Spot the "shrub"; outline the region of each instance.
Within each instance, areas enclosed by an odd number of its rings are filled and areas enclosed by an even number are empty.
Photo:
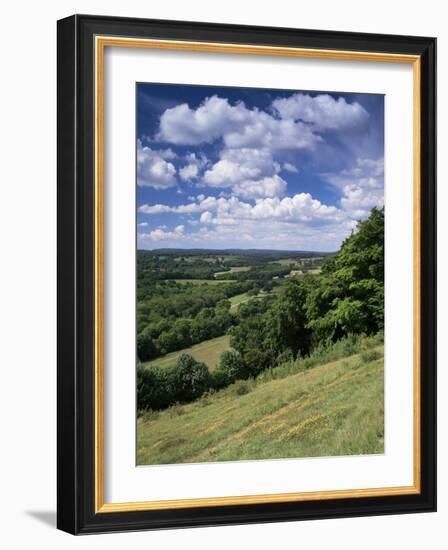
[[[165,408],[179,402],[189,402],[198,398],[211,387],[211,378],[207,366],[194,360],[189,354],[182,354],[174,366],[163,368],[152,366],[137,366],[137,407],[139,411],[158,410]]]
[[[384,330],[380,330],[379,332],[372,337],[373,338],[375,342],[380,343],[384,343]]]
[[[148,361],[158,356],[159,355],[159,351],[156,346],[148,331],[144,329],[137,337],[137,355],[140,361]]]
[[[381,358],[382,354],[378,351],[373,349],[371,350],[367,350],[361,353],[361,358],[364,363],[367,363],[375,361]]]
[[[347,337],[341,340],[341,344],[342,352],[344,355],[348,355],[353,354],[357,352],[359,348],[359,337],[352,335],[349,334]]]
[[[350,335],[334,343],[322,343],[314,349],[310,355],[305,357],[299,357],[293,361],[288,361],[263,371],[255,378],[261,383],[295,374],[314,367],[318,365],[326,363],[361,352],[361,360],[368,362],[378,359],[383,355],[380,351],[370,349],[382,342],[383,334],[376,335],[367,337],[362,335]]]
[[[199,397],[209,389],[211,385],[211,378],[207,366],[203,363],[198,362],[190,355],[186,354],[182,354],[178,359],[172,373],[175,390],[175,394],[178,402],[189,402]]]
[[[233,350],[223,351],[220,357],[218,365],[214,373],[215,381],[217,387],[224,387],[234,382],[239,379],[246,379],[249,375],[249,371],[240,354]]]
[[[148,410],[141,411],[143,410],[138,410],[138,417],[145,423],[147,422],[156,420],[159,416],[159,411],[148,409]]]
[[[293,351],[289,348],[287,348],[277,356],[276,361],[276,365],[282,365],[286,363],[289,363],[295,360]]]
[[[255,287],[247,291],[247,296],[256,296],[260,293],[260,289],[257,287]]]
[[[250,376],[257,376],[261,372],[273,366],[275,362],[275,355],[272,351],[268,350],[249,349],[244,356],[245,365],[246,363],[248,370]]]
[[[234,384],[233,389],[235,394],[239,396],[245,395],[249,393],[251,391],[252,387],[247,380],[239,380]]]
[[[169,374],[169,370],[150,366],[146,367],[142,366],[137,366],[137,407],[139,411],[151,410],[157,410],[168,407],[173,401],[173,393],[170,385]]]

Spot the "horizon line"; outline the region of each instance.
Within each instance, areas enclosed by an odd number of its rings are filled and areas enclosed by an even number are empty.
[[[161,250],[181,250],[185,251],[198,250],[204,250],[219,251],[223,252],[231,250],[252,251],[250,250],[259,251],[282,252],[293,252],[297,253],[302,252],[310,252],[328,254],[336,253],[338,250],[331,251],[327,251],[315,249],[311,249],[307,250],[303,249],[285,249],[263,248],[253,248],[230,247],[224,248],[202,247],[193,247],[189,248],[175,247],[162,247],[150,249],[142,248],[137,247],[137,251],[149,252],[153,252]]]

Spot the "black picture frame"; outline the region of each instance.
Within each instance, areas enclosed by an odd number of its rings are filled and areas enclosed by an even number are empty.
[[[58,385],[57,416],[58,420],[57,527],[72,534],[254,523],[436,511],[436,134],[436,38],[263,27],[78,15],[58,21],[58,170]],[[94,360],[94,324],[95,198],[94,175],[94,38],[98,35],[238,44],[415,55],[421,59],[421,179],[421,258],[421,313],[420,317],[421,351],[421,446],[421,490],[419,494],[241,505],[95,513]]]

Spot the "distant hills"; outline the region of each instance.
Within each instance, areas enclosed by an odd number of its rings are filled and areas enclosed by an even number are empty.
[[[236,248],[224,249],[217,249],[195,248],[188,249],[180,248],[158,248],[160,249],[145,250],[139,249],[138,252],[141,253],[155,255],[174,255],[178,256],[187,255],[236,255],[240,256],[249,255],[269,255],[306,258],[319,257],[334,255],[336,252],[307,251],[301,250],[286,250],[264,249],[240,249]]]

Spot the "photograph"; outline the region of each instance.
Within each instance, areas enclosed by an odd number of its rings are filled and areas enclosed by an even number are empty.
[[[370,455],[384,454],[384,95],[350,91],[253,88],[136,82],[136,181],[122,182],[136,187],[136,462],[138,466],[170,464]]]

